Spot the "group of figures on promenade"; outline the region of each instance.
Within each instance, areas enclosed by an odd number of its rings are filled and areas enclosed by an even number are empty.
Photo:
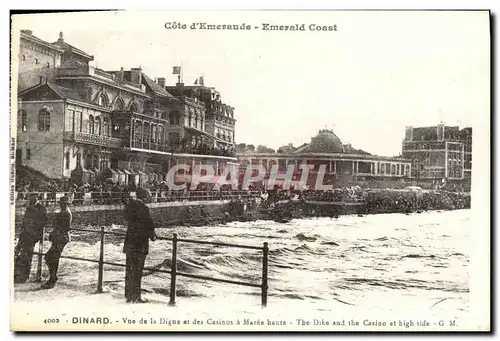
[[[149,192],[145,190],[137,192],[137,198],[129,198],[125,204],[123,211],[123,217],[127,227],[123,251],[126,255],[125,292],[125,298],[128,303],[142,303],[146,302],[141,297],[141,282],[146,257],[149,252],[149,240],[156,240],[155,225],[151,217],[149,207],[144,203],[148,201]],[[22,222],[18,240],[15,248],[14,261],[14,284],[26,283],[30,276],[35,245],[44,240],[44,230],[49,221],[46,208],[39,200],[38,195],[31,195]],[[41,289],[49,289],[54,288],[58,280],[58,273],[59,261],[65,247],[70,241],[69,233],[72,225],[72,215],[67,195],[59,199],[60,210],[51,221],[52,228],[48,238],[52,245],[45,255],[45,261],[49,274],[47,281],[41,285]]]

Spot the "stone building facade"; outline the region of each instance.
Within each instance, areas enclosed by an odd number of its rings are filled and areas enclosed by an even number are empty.
[[[20,34],[20,47],[17,60],[18,78],[18,85],[17,90],[20,92],[36,85],[49,81],[53,82],[57,68],[61,67],[61,61],[64,50],[57,46],[42,40],[33,35],[32,31],[28,30],[22,30]]]
[[[176,97],[165,90],[164,77],[154,81],[142,72],[141,67],[129,70],[105,71],[92,66],[93,56],[65,42],[62,32],[56,42],[48,43],[24,31],[21,38],[21,57],[26,56],[25,60],[43,52],[54,59],[54,69],[50,72],[42,68],[34,68],[32,63],[19,63],[19,72],[24,90],[18,93],[18,120],[17,163],[34,169],[51,178],[68,178],[78,183],[89,182],[106,177],[111,177],[125,184],[164,179],[169,167],[180,162],[192,165],[199,163],[210,163],[222,167],[228,162],[233,162],[237,159],[228,155],[215,155],[211,148],[203,155],[203,145],[215,146],[215,137],[205,132],[205,104],[197,99],[185,95]],[[37,80],[33,77],[43,73],[44,77]]]
[[[422,181],[427,180],[431,181],[436,180],[442,181],[443,179],[453,181],[470,180],[472,168],[472,128],[466,128],[460,129],[456,126],[445,126],[443,123],[436,126],[426,127],[406,127],[404,140],[402,144],[402,156],[413,160],[413,169],[412,176]]]
[[[311,142],[296,148],[289,148],[286,152],[270,153],[239,153],[238,158],[242,172],[251,165],[260,164],[266,168],[268,178],[270,172],[274,167],[282,174],[287,172],[287,168],[292,164],[295,170],[294,179],[299,180],[301,175],[300,165],[311,165],[314,167],[309,172],[308,185],[314,186],[318,172],[321,166],[325,167],[325,181],[334,186],[341,187],[353,185],[364,185],[377,187],[377,185],[403,187],[410,185],[411,169],[411,160],[405,158],[387,157],[372,155],[364,151],[353,148],[350,144],[343,144],[332,130],[320,130],[317,135],[311,138]]]

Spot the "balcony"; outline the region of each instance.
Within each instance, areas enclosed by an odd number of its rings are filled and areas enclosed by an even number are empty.
[[[99,135],[91,134],[80,132],[64,132],[64,139],[77,142],[89,144],[114,148],[120,148],[122,145],[122,139],[115,138]]]

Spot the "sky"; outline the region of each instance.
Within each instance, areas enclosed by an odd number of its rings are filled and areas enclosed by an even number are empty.
[[[205,85],[215,87],[221,94],[223,102],[235,107],[236,129],[236,142],[277,148],[288,143],[298,146],[309,141],[322,128],[332,129],[342,141],[374,154],[389,156],[399,155],[405,126],[429,126],[441,123],[483,129],[490,115],[490,61],[488,12],[409,11],[405,12],[355,11],[190,11],[130,11],[113,12],[33,15],[14,18],[13,29],[29,29],[39,38],[52,42],[57,40],[59,32],[63,31],[65,41],[95,56],[94,65],[105,70],[139,67],[151,78],[165,77],[170,86],[178,80],[172,73],[172,66],[182,65],[185,85],[193,84],[195,79],[204,75]],[[252,31],[202,31],[189,29],[192,22],[204,22],[212,24],[250,24]],[[306,31],[262,31],[262,23],[278,25],[305,24]],[[309,24],[324,26],[337,25],[337,31],[309,31]],[[164,26],[167,21],[186,24],[188,29],[167,30]]]

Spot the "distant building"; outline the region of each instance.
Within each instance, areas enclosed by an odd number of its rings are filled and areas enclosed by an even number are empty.
[[[401,158],[378,156],[354,148],[349,144],[343,144],[333,131],[324,129],[319,131],[317,135],[311,138],[311,142],[296,148],[290,145],[280,148],[277,153],[238,153],[238,159],[243,172],[250,164],[263,164],[269,174],[272,166],[277,164],[279,173],[285,173],[288,165],[294,165],[296,172],[293,178],[300,179],[299,165],[303,164],[313,165],[314,169],[309,172],[311,176],[308,181],[309,185],[313,186],[318,171],[321,165],[325,165],[325,178],[328,183],[338,187],[353,185],[379,186],[383,183],[388,186],[391,181],[396,187],[403,187],[409,184],[411,172],[411,160]]]
[[[458,126],[445,126],[443,123],[438,125],[429,127],[406,127],[404,140],[402,144],[402,156],[413,160],[412,176],[421,181],[428,180],[438,180],[442,181],[443,179],[455,181],[460,180],[470,180],[472,167],[472,128],[464,128],[460,130]]]
[[[236,121],[234,113],[235,108],[222,102],[221,94],[215,88],[202,85],[192,85],[186,86],[182,83],[179,83],[175,86],[167,86],[165,89],[175,96],[182,98],[193,98],[203,104],[206,109],[204,120],[204,126],[205,132],[211,136],[215,137],[215,146],[222,148],[226,148],[233,147],[235,143],[235,125]],[[195,109],[187,116],[195,120],[197,119],[197,113]]]
[[[59,46],[45,41],[33,35],[32,31],[28,30],[21,30],[20,37],[20,41],[18,59],[18,92],[47,81],[53,82],[57,68],[61,67],[61,62],[62,56],[65,50]]]

